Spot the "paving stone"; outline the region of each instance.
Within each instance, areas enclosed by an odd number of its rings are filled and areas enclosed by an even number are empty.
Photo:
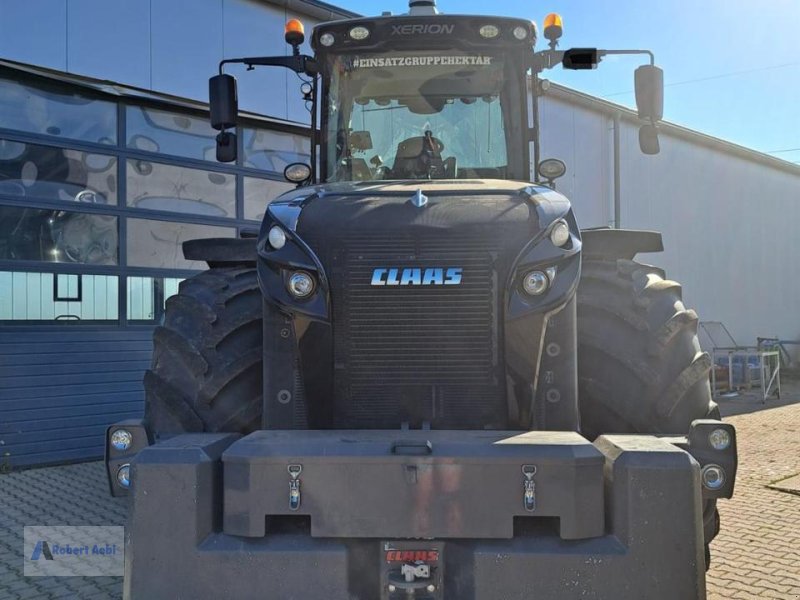
[[[769,487],[772,483],[800,473],[800,384],[785,381],[781,402],[770,400],[763,406],[757,398],[740,397],[728,406],[725,400],[719,401],[723,418],[736,426],[739,457],[739,467],[734,498],[718,502],[721,518],[721,532],[711,545],[712,563],[707,579],[709,598],[783,598],[787,600],[800,600],[800,496]]]

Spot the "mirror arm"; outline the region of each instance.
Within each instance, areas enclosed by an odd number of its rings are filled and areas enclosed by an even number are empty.
[[[287,68],[296,72],[305,74],[311,76],[318,74],[319,70],[316,60],[312,57],[305,55],[295,55],[291,56],[267,57],[251,57],[227,59],[220,61],[219,66],[219,72],[221,75],[225,64],[245,64],[249,71],[256,66],[278,66]]]
[[[546,69],[550,69],[563,63],[565,51],[549,49],[534,53],[531,67],[534,72],[540,73]],[[648,55],[650,60],[650,64],[654,66],[654,54],[649,50],[628,49],[618,50],[608,50],[598,49],[597,54],[598,60],[607,55]]]
[[[534,73],[540,73],[546,69],[550,69],[562,63],[564,54],[564,51],[555,50],[550,49],[533,53],[533,59],[531,67]]]
[[[598,58],[608,55],[634,55],[645,54],[649,56],[650,61],[650,65],[654,65],[654,54],[649,50],[637,50],[633,49],[621,50],[606,50],[598,49]]]

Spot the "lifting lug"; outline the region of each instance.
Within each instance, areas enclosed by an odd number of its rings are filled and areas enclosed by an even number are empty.
[[[288,465],[287,469],[290,477],[289,488],[289,508],[294,511],[299,509],[301,501],[300,488],[300,481],[299,477],[302,471],[302,465]]]
[[[535,483],[533,479],[537,469],[535,465],[523,465],[522,470],[524,477],[524,490],[523,501],[525,509],[530,512],[534,511],[536,507],[535,488]]]

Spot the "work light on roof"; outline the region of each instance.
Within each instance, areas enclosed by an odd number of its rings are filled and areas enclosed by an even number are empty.
[[[518,26],[513,29],[513,34],[515,38],[521,41],[526,39],[528,36],[528,30],[522,26]]]
[[[370,33],[368,29],[363,26],[356,26],[350,29],[349,34],[352,39],[359,41],[364,40],[369,37]]]
[[[489,39],[497,37],[499,34],[499,28],[494,25],[488,24],[482,26],[479,30],[480,35],[485,38]]]
[[[333,45],[335,41],[334,35],[330,33],[324,33],[320,36],[319,40],[321,44],[326,47],[329,47]]]

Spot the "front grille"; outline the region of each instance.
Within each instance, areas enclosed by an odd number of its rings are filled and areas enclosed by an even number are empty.
[[[333,313],[335,405],[334,422],[335,427],[397,427],[405,421],[416,427],[426,421],[437,427],[503,426],[505,417],[504,382],[498,371],[498,286],[497,249],[479,236],[428,231],[414,234],[351,235],[330,249],[327,268],[331,284]],[[419,285],[371,286],[371,278],[375,268],[453,268],[463,268],[461,285]]]

